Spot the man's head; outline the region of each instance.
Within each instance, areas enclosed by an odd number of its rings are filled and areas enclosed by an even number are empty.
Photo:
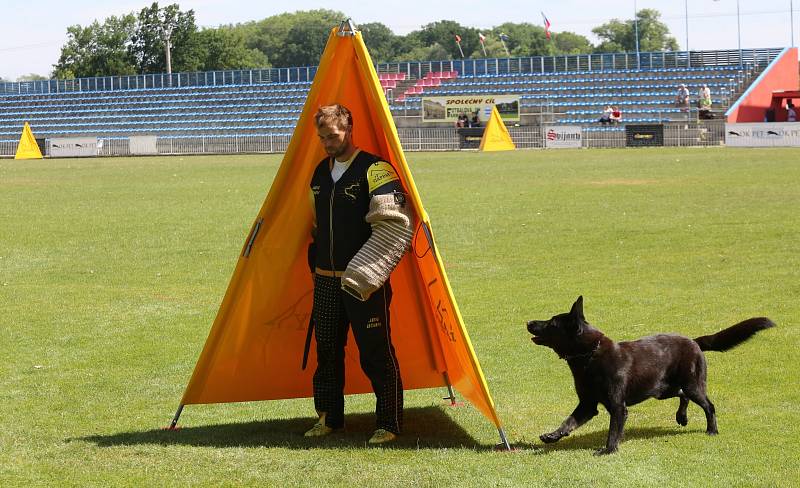
[[[338,158],[349,153],[353,149],[352,140],[352,128],[353,124],[351,112],[344,106],[337,104],[321,106],[315,115],[315,121],[319,138],[327,154],[335,158]]]

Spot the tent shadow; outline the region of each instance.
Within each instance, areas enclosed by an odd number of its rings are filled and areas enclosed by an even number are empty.
[[[585,450],[594,451],[605,446],[608,433],[607,429],[585,434],[572,435],[552,444],[545,444],[541,442],[533,443],[519,443],[514,445],[518,449],[533,449],[537,455],[544,455],[557,451],[572,451]],[[625,429],[623,439],[620,445],[620,449],[624,449],[624,444],[629,441],[640,439],[653,439],[661,437],[668,437],[679,436],[688,434],[703,435],[705,431],[700,429],[679,429],[675,427],[646,427]]]
[[[117,433],[106,435],[94,435],[67,439],[68,442],[77,441],[91,442],[100,447],[113,447],[149,444],[160,445],[180,445],[223,448],[230,447],[279,447],[293,449],[337,449],[367,446],[367,441],[374,429],[374,413],[357,413],[345,415],[346,428],[323,438],[307,438],[302,435],[315,422],[315,418],[307,417],[188,427],[184,427],[173,431],[161,429]],[[388,446],[393,449],[431,449],[464,447],[469,448],[489,449],[493,446],[481,445],[457,424],[439,407],[407,408],[404,412],[404,429],[402,435]]]

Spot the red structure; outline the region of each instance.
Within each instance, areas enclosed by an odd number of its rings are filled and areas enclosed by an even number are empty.
[[[783,96],[784,93],[796,93],[800,85],[800,77],[798,61],[798,48],[794,47],[785,49],[783,53],[775,59],[742,95],[739,99],[726,113],[726,119],[728,123],[745,122],[763,122],[767,111],[776,103],[780,104],[780,100],[787,98],[799,98],[795,96]],[[779,108],[775,109],[775,121],[786,121],[785,103]],[[775,103],[775,96],[779,97]]]

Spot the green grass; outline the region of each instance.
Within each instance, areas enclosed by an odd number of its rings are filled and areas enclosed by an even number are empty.
[[[452,408],[442,405],[443,389],[406,392],[407,430],[395,448],[369,449],[364,446],[371,429],[373,400],[368,394],[347,398],[348,431],[321,441],[307,441],[300,434],[314,420],[311,400],[186,406],[178,432],[161,432],[174,413],[222,298],[242,244],[280,162],[280,156],[232,156],[0,161],[0,485],[132,486],[243,485],[288,486],[798,486],[800,467],[796,453],[800,430],[799,348],[800,174],[797,149],[697,149],[521,151],[510,153],[408,153],[411,169],[430,216],[454,291],[510,441],[519,448],[515,453],[493,452],[497,430],[471,406]],[[605,412],[556,445],[542,447],[536,436],[557,426],[577,403],[568,369],[549,349],[533,347],[524,328],[525,321],[565,311],[579,293],[584,296],[587,319],[617,341],[665,331],[695,336],[715,331],[748,317],[766,314],[780,325],[730,353],[709,353],[709,394],[718,408],[720,436],[706,437],[702,411],[691,404],[689,427],[675,425],[676,400],[646,402],[631,408],[621,452],[597,459],[591,453],[604,443],[609,421]]]

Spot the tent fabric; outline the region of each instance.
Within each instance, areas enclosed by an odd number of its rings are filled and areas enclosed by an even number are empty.
[[[28,122],[25,122],[14,159],[42,159],[43,157]]]
[[[452,293],[430,227],[430,223],[409,170],[386,100],[360,33],[340,36],[336,27],[331,32],[304,107],[273,184],[249,234],[215,320],[182,400],[182,404],[193,404],[312,397],[312,376],[316,361],[315,348],[312,344],[308,369],[300,369],[312,302],[312,280],[305,257],[313,219],[309,196],[309,182],[316,165],[325,155],[316,132],[313,116],[321,105],[341,103],[353,112],[355,145],[392,163],[408,193],[417,224],[411,246],[391,276],[393,299],[390,310],[393,337],[405,390],[451,385],[499,428],[500,423],[485,380]],[[372,392],[369,381],[360,369],[357,349],[351,333],[346,351],[346,394]]]
[[[515,150],[515,145],[503,121],[495,105],[493,106],[491,115],[483,134],[479,149],[482,151],[498,151]]]

